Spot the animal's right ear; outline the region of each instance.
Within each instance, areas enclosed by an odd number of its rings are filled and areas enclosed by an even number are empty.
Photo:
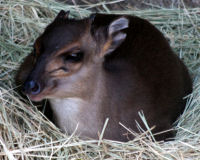
[[[56,17],[55,20],[60,19],[67,19],[69,15],[70,11],[67,11],[61,10]]]

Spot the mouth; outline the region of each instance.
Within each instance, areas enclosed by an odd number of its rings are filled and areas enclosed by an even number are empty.
[[[38,102],[43,100],[49,97],[50,94],[51,96],[52,91],[51,93],[51,88],[49,88],[44,90],[38,94],[26,94],[26,95],[31,101]]]
[[[40,95],[27,95],[29,94],[25,95],[32,101],[37,102],[42,101],[44,98],[44,96]]]
[[[28,97],[31,101],[37,102],[41,101],[45,99],[50,95],[51,95],[52,92],[52,88],[46,88],[44,89],[40,92],[36,94],[33,94],[33,92],[31,93],[26,93],[22,91],[22,93]]]

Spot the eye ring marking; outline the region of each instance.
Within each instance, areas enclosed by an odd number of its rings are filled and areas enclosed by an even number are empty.
[[[51,71],[48,72],[51,74],[57,71],[62,70],[65,72],[68,72],[68,69],[64,67],[60,67]]]

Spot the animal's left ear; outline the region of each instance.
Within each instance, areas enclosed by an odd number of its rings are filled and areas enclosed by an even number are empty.
[[[101,51],[101,56],[103,56],[112,52],[121,45],[124,40],[125,40],[127,35],[123,30],[129,27],[129,20],[125,17],[119,17],[110,23],[107,29],[107,35],[105,41],[105,42]]]

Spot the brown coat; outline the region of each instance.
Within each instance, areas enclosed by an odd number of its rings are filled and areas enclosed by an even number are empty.
[[[23,90],[33,101],[37,101],[47,98],[50,102],[53,113],[55,123],[65,132],[72,133],[78,123],[78,128],[77,133],[87,137],[98,138],[98,132],[101,132],[106,118],[110,119],[104,135],[105,138],[125,141],[132,137],[128,137],[124,135],[127,131],[119,125],[119,122],[137,132],[135,120],[145,129],[146,129],[137,113],[142,110],[150,127],[155,126],[154,133],[162,131],[171,128],[173,123],[184,109],[186,100],[182,98],[192,92],[192,83],[186,67],[181,61],[173,52],[163,34],[146,20],[134,16],[120,15],[111,15],[97,14],[81,20],[68,19],[68,12],[61,11],[53,22],[49,25],[41,36],[36,41],[34,45],[34,50],[25,60],[21,66],[16,77],[17,84],[24,84]],[[173,136],[173,132],[166,132],[168,133],[156,136],[156,140],[162,140]]]

